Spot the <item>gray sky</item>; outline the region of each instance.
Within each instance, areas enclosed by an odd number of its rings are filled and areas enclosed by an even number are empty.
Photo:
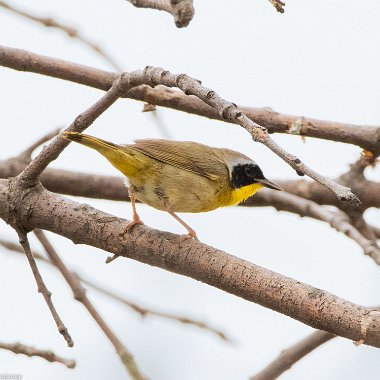
[[[380,35],[378,21],[380,3],[376,1],[287,1],[286,14],[278,15],[267,1],[196,1],[196,16],[188,28],[178,30],[167,13],[134,8],[126,2],[60,1],[40,1],[14,3],[40,15],[51,15],[59,21],[75,26],[86,36],[99,43],[127,70],[140,69],[147,65],[160,66],[173,72],[184,72],[198,79],[228,100],[247,106],[268,106],[279,112],[358,124],[378,124],[380,118],[379,97]],[[105,253],[90,247],[76,246],[61,237],[53,236],[55,245],[73,269],[145,305],[202,319],[222,329],[234,339],[235,345],[225,344],[207,332],[152,318],[145,320],[92,290],[88,293],[121,339],[134,354],[142,370],[152,379],[246,379],[260,369],[283,349],[313,331],[301,323],[195,281],[135,262],[120,259],[109,265],[104,265]],[[205,214],[183,215],[184,219],[196,230],[201,241],[268,268],[364,305],[379,304],[379,269],[370,259],[365,258],[357,245],[322,223],[267,209],[227,208]],[[0,256],[1,267],[2,311],[0,315],[0,341],[18,341],[54,351],[78,361],[77,369],[70,371],[60,365],[0,352],[0,373],[22,373],[25,379],[57,378],[125,379],[125,372],[110,344],[81,306],[73,301],[69,290],[57,273],[41,264],[41,269],[59,310],[76,343],[74,349],[68,349],[57,332],[24,258],[3,252]],[[11,156],[51,129],[68,123],[101,96],[101,91],[46,77],[0,68],[3,137],[0,142],[0,159]],[[262,167],[267,178],[296,178],[295,172],[264,147],[252,142],[245,131],[236,126],[160,108],[159,115],[173,139],[198,141],[238,150],[254,158]],[[336,338],[290,369],[281,379],[377,379],[380,371],[379,353],[376,349],[364,346],[357,348],[349,341]],[[48,30],[0,9],[1,44],[109,70],[107,63],[76,40],[69,39],[60,31]],[[89,133],[115,142],[126,143],[139,138],[163,137],[150,113],[141,113],[142,103],[121,99],[89,129]],[[342,173],[361,151],[353,146],[290,136],[274,135],[275,140],[322,174],[332,177]],[[52,166],[62,168],[106,174],[117,174],[101,156],[80,146],[70,146]],[[139,213],[148,226],[183,234],[183,228],[168,215],[140,204]],[[86,203],[122,217],[131,218],[130,204],[85,199]],[[16,241],[15,233],[0,221],[0,235]],[[368,210],[368,220],[380,226],[378,210]],[[368,177],[379,179],[379,170],[368,169]]]

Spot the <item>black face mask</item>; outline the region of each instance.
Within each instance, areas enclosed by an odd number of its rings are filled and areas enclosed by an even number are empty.
[[[258,165],[252,164],[240,164],[233,167],[231,179],[231,184],[234,189],[238,189],[245,186],[256,183],[260,182],[260,180],[264,180],[265,178],[262,171]]]

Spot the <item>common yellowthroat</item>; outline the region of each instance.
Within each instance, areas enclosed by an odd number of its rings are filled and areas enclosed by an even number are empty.
[[[158,139],[137,140],[134,144],[119,145],[91,136],[75,132],[64,132],[63,137],[96,150],[106,158],[111,164],[128,178],[129,191],[133,212],[133,220],[127,225],[127,230],[138,224],[143,224],[136,211],[135,200],[136,199],[157,209],[166,211],[186,228],[190,237],[197,238],[195,231],[182,220],[174,212],[187,212],[194,213],[210,211],[223,206],[237,205],[251,196],[262,187],[266,187],[277,190],[282,190],[280,186],[265,178],[261,169],[252,159],[238,152],[224,148],[216,148],[195,142],[162,140]]]

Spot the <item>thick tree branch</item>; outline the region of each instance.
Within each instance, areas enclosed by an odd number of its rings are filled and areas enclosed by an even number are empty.
[[[267,128],[270,133],[282,133],[319,138],[356,145],[374,153],[375,156],[380,154],[380,126],[362,126],[325,121],[297,116],[293,116],[277,113],[268,108],[254,108],[239,106],[242,111],[253,121]],[[70,62],[36,54],[23,50],[0,46],[0,65],[17,70],[37,73],[85,85],[105,91],[109,90],[118,75],[113,73]],[[229,122],[236,121],[224,119],[216,110],[196,97],[184,95],[182,92],[173,90],[162,86],[151,87],[146,85],[142,85],[132,89],[122,96],[129,98],[213,119]]]
[[[87,310],[104,333],[112,344],[125,367],[134,380],[145,380],[145,377],[141,373],[132,355],[129,351],[119,339],[101,316],[87,296],[86,291],[75,274],[68,269],[42,230],[36,229],[33,232],[42,245],[53,264],[61,273],[70,287],[73,293],[74,299],[83,304]]]
[[[171,14],[174,18],[175,25],[179,28],[188,26],[194,15],[195,11],[193,4],[193,0],[126,0],[136,7],[141,8],[148,8],[158,10],[165,11]]]
[[[273,380],[279,377],[283,373],[290,368],[298,361],[321,345],[327,342],[335,337],[335,335],[324,331],[315,331],[314,333],[281,352],[279,356],[275,359],[265,368],[254,376],[251,377],[250,380]]]
[[[57,355],[53,352],[49,350],[44,350],[38,349],[34,347],[25,345],[20,343],[0,343],[0,349],[8,350],[16,354],[22,354],[31,357],[36,356],[40,357],[49,362],[53,362],[60,363],[71,369],[75,368],[76,364],[75,360],[63,358]]]
[[[65,236],[77,244],[88,244],[119,256],[123,256],[193,278],[243,298],[287,315],[315,328],[325,330],[337,335],[356,341],[364,341],[365,344],[380,347],[380,313],[349,302],[322,290],[275,273],[196,241],[183,241],[180,236],[155,230],[145,226],[138,226],[125,236],[125,228],[127,221],[105,213],[86,205],[77,203],[47,191],[38,185],[22,195],[23,206],[18,210],[20,221],[26,230],[41,228]],[[14,211],[9,209],[7,186],[0,182],[0,218],[10,223]]]
[[[57,21],[50,17],[42,17],[31,14],[25,11],[15,7],[4,1],[0,0],[0,6],[18,15],[38,23],[46,27],[50,27],[59,29],[66,33],[70,38],[76,38],[91,49],[101,56],[110,64],[112,68],[121,73],[121,69],[110,56],[106,54],[104,50],[97,44],[81,35],[78,30],[70,26],[65,25]]]

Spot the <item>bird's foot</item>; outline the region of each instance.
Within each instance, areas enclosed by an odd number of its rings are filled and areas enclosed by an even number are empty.
[[[180,240],[180,242],[183,242],[189,239],[193,239],[199,241],[199,240],[195,231],[191,229],[190,229],[188,233],[189,234],[181,235]]]
[[[137,218],[133,218],[133,220],[132,221],[128,223],[123,232],[119,235],[121,239],[125,239],[123,238],[137,225],[144,225],[143,221],[138,217]]]
[[[144,225],[143,221],[138,217],[136,218],[135,218],[130,222],[127,225],[125,229],[124,234],[127,234],[131,229],[137,225]]]

